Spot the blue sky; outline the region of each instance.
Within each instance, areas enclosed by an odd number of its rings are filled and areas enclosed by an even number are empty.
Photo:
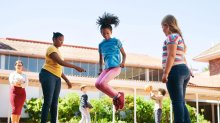
[[[126,52],[131,53],[147,54],[152,56],[161,57],[162,47],[162,43],[166,38],[162,31],[160,23],[163,17],[168,14],[172,14],[177,18],[186,43],[188,47],[187,58],[192,67],[200,69],[207,66],[207,64],[192,61],[191,59],[203,51],[209,48],[214,44],[219,43],[220,39],[220,7],[219,9],[220,1],[208,1],[202,0],[198,1],[186,0],[177,2],[173,0],[160,1],[144,0],[129,1],[127,0],[78,0],[61,1],[55,0],[43,0],[33,1],[27,0],[11,1],[1,1],[0,13],[1,17],[0,30],[0,38],[9,37],[26,39],[47,41],[51,41],[52,33],[59,31],[65,35],[65,43],[70,44],[97,47],[102,38],[100,34],[98,26],[96,24],[96,19],[105,12],[113,13],[118,16],[121,22],[118,27],[113,30],[113,37],[119,38],[123,43]]]

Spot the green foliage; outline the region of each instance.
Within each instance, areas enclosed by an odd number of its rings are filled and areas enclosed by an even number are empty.
[[[137,102],[136,100],[137,104],[137,122],[140,123],[147,123],[151,122],[153,123],[154,121],[153,105],[154,103],[151,101],[147,101],[143,98],[139,97],[137,97]],[[144,113],[144,118],[143,116]]]
[[[137,118],[137,122],[140,123],[154,122],[153,115],[153,102],[151,100],[147,101],[143,98],[142,97],[137,97],[136,100],[137,107],[136,105],[137,112],[136,116]],[[134,120],[134,100],[133,96],[126,96],[125,101],[126,99],[125,103],[125,107],[124,112],[126,113],[126,117],[125,119],[121,119],[119,120],[126,121],[129,123],[132,123]],[[144,113],[144,117],[143,115]]]
[[[75,93],[71,93],[62,98],[59,99],[59,121],[61,122],[72,123],[76,123],[80,120],[81,116],[79,113],[79,95]],[[96,121],[92,123],[108,123],[112,122],[112,99],[111,99],[107,97],[103,97],[99,99],[94,99],[90,101],[93,107],[90,112],[92,121]],[[142,97],[137,96],[139,97],[136,98],[137,108],[136,106],[137,111],[137,115],[136,113],[138,123],[153,123],[154,121],[154,101],[150,100],[147,100]],[[133,96],[130,95],[125,97],[125,108],[121,111],[116,112],[116,123],[133,123],[134,119],[134,100]],[[33,98],[25,102],[26,103],[25,108],[25,112],[29,114],[29,121],[34,122],[40,122],[40,118],[42,103],[42,99],[37,99]],[[166,98],[163,102],[162,119],[162,123],[166,123],[170,122],[170,99]],[[190,114],[191,122],[196,122],[196,113],[195,108],[192,107],[188,105],[187,106]],[[205,120],[203,115],[199,115],[199,122],[202,123],[207,123],[209,122]]]
[[[41,111],[42,105],[42,99],[32,98],[31,99],[26,101],[26,105],[24,105],[25,111],[25,113],[28,113],[29,117],[29,121],[32,122],[40,122]]]
[[[202,72],[206,72],[209,71],[209,65],[208,67],[204,67],[202,70]]]
[[[111,102],[110,98],[106,97],[103,97],[99,99],[97,100],[98,99],[94,99],[90,101],[93,107],[91,110],[90,115],[91,113],[91,119],[95,121],[99,121],[99,119],[104,119],[105,117],[106,121],[111,121],[112,119],[112,100]]]
[[[168,99],[164,99],[163,102],[162,118],[162,123],[166,123],[170,122],[170,99],[166,98]]]
[[[80,98],[78,94],[74,93],[71,93],[67,94],[64,98],[60,98],[59,101],[59,107],[58,105],[59,111],[59,121],[64,122],[69,121],[73,118],[77,118],[77,114],[79,113],[79,106]],[[79,119],[79,116],[78,117]]]

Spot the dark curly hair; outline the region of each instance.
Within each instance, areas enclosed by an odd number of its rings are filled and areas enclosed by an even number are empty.
[[[110,25],[114,25],[116,28],[118,26],[120,21],[118,17],[113,14],[107,13],[106,12],[102,15],[103,16],[98,18],[96,23],[100,26],[100,31],[103,29],[107,28],[111,30],[112,32],[112,26]]]
[[[59,37],[64,36],[62,33],[58,32],[53,32],[53,36],[52,39],[55,39]]]

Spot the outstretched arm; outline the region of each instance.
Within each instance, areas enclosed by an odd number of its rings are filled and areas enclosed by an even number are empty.
[[[160,100],[164,97],[160,95],[155,95],[152,91],[150,94],[150,98],[154,100]]]
[[[59,65],[67,67],[73,68],[80,72],[85,72],[85,70],[79,67],[64,61],[65,60],[62,60],[56,52],[54,52],[49,55],[51,59],[52,59],[58,63]]]

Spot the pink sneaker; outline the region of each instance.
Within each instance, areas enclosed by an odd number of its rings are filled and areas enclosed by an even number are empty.
[[[119,101],[119,109],[123,109],[124,107],[125,101],[124,96],[124,92],[119,92],[120,96],[118,99]]]

